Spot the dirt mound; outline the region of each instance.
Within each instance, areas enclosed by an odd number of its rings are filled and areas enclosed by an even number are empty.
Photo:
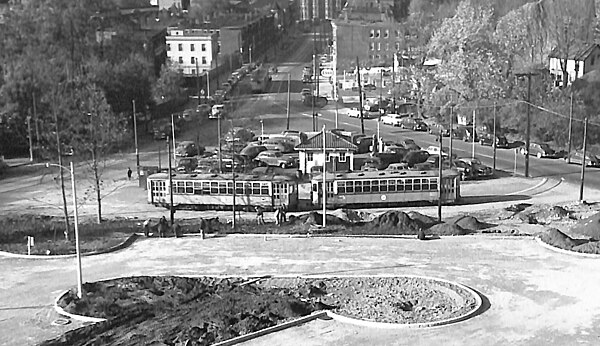
[[[553,221],[561,220],[570,216],[570,212],[562,207],[558,206],[553,206],[548,209],[544,209],[539,211],[540,212],[535,213],[535,218],[538,223],[543,224],[547,224]]]
[[[521,203],[513,205],[505,208],[506,211],[508,211],[516,213],[520,212],[531,206],[532,206],[532,204],[524,203]]]
[[[420,223],[421,227],[426,228],[428,228],[438,223],[436,218],[431,217],[414,211],[411,211],[406,214],[411,218],[411,219]]]
[[[412,220],[407,214],[401,211],[389,211],[380,215],[370,222],[366,223],[363,227],[365,234],[386,234],[409,235],[416,235],[418,231],[422,228],[419,221]]]
[[[370,221],[374,218],[372,214],[367,212],[357,210],[347,209],[338,209],[330,213],[333,215],[347,222],[352,223],[366,222]]]
[[[572,250],[581,253],[596,254],[600,254],[600,242],[594,241],[593,242],[589,242],[576,246],[573,247]]]
[[[468,215],[463,215],[465,216],[460,216],[456,218],[449,219],[446,223],[454,224],[466,230],[473,232],[494,226],[480,221],[476,218]]]
[[[315,212],[313,211],[303,216],[299,217],[303,224],[308,225],[322,225],[323,217],[321,213]],[[329,214],[326,214],[326,225],[348,225],[349,222],[337,216]]]
[[[600,240],[600,213],[597,213],[589,217],[578,221],[571,229],[574,233],[582,235],[595,240]]]
[[[449,236],[466,235],[472,232],[459,226],[460,225],[449,223],[441,223],[433,226],[428,229],[428,233],[436,235],[445,236]]]
[[[562,249],[570,250],[579,244],[573,239],[559,230],[555,228],[551,228],[541,235],[541,240],[548,244]]]

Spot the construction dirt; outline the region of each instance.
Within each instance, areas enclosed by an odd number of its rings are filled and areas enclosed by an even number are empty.
[[[456,285],[441,281],[412,277],[368,278],[294,279],[268,278],[249,280],[233,279],[166,277],[133,277],[87,284],[83,287],[87,295],[79,301],[72,292],[58,302],[64,309],[72,313],[104,318],[108,320],[71,331],[58,338],[46,341],[40,345],[208,345],[256,331],[321,310],[330,310],[341,315],[369,321],[393,323],[421,323],[441,321],[462,316],[478,308],[476,299],[470,292]]]

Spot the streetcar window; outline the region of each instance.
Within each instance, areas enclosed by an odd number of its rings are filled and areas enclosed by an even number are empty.
[[[185,182],[185,193],[189,194],[193,194],[194,192],[194,182],[188,181],[189,182]]]
[[[417,191],[421,190],[421,179],[417,179],[419,178],[415,179],[414,178],[413,188],[416,192]]]
[[[239,195],[244,194],[244,184],[239,182],[236,182],[236,195]]]
[[[388,181],[386,180],[381,180],[380,183],[380,191],[383,192],[387,192],[388,190]]]
[[[261,187],[260,192],[262,195],[269,195],[269,183],[261,183]]]
[[[345,194],[346,192],[346,183],[342,181],[338,181],[337,184],[337,190],[339,194]]]
[[[201,195],[202,193],[202,183],[200,182],[193,182],[193,186],[194,194]]]
[[[412,191],[413,189],[413,183],[412,179],[405,179],[404,183],[405,185],[405,190],[408,191]]]
[[[211,188],[210,192],[215,195],[219,193],[218,186],[218,182],[211,182]]]
[[[397,191],[404,191],[404,180],[400,179],[398,179],[397,182]]]
[[[438,189],[437,180],[438,179],[430,179],[430,184],[429,186],[431,190],[436,190]]]
[[[233,195],[233,182],[227,182],[227,194]]]
[[[185,182],[176,182],[175,189],[175,193],[180,194],[186,193],[185,192]]]
[[[353,193],[354,193],[354,185],[352,181],[346,181],[346,192],[350,194]]]
[[[252,194],[255,195],[260,195],[260,183],[252,183]]]
[[[218,193],[221,194],[226,194],[226,182],[218,182]]]
[[[203,182],[202,183],[202,194],[209,195],[211,194],[210,183],[205,181]]]
[[[397,191],[396,190],[396,180],[388,180],[388,191],[393,192]]]
[[[355,192],[357,193],[361,193],[363,192],[362,185],[362,181],[356,181],[354,182],[355,186]]]
[[[372,188],[371,189],[372,192],[379,192],[379,182],[378,180],[375,180],[371,181]]]
[[[364,193],[368,193],[371,192],[371,186],[370,181],[364,181],[362,182],[363,186],[363,191]]]
[[[252,184],[248,182],[244,183],[244,194],[246,195],[250,195],[252,192]]]
[[[429,183],[429,179],[425,178],[422,178],[421,180],[422,190],[429,190],[430,188]]]

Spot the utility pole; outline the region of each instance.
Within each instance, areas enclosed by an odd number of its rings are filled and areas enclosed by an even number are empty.
[[[60,169],[60,181],[62,194],[63,204],[63,208],[65,219],[65,240],[70,240],[70,228],[68,212],[64,184],[64,177],[62,170],[64,170]],[[57,112],[53,109],[54,120],[55,122],[56,137],[58,157],[58,165],[62,167],[63,166],[62,159],[61,140],[60,142],[59,126]]]
[[[496,102],[494,102],[493,115],[493,161],[492,174],[495,174],[496,166],[497,142],[496,144],[497,140],[496,134],[497,136],[496,129],[496,115],[497,111],[496,106]]]
[[[236,229],[236,193],[235,160],[235,135],[233,132],[234,127],[233,125],[233,121],[234,120],[230,119],[232,131],[233,140],[231,152],[232,156],[232,186],[233,184],[232,193],[232,208],[233,214],[232,225],[232,229]]]
[[[138,146],[137,126],[136,107],[135,100],[132,100],[133,112],[134,132],[135,149],[136,157],[136,164],[138,177],[139,177],[140,169],[139,151]]]
[[[291,72],[287,72],[287,109],[286,120],[287,118],[286,125],[286,130],[289,130],[290,128],[290,82],[291,76],[290,78]]]
[[[33,144],[31,128],[31,116],[28,116],[26,117],[28,129],[29,149],[30,155],[30,161],[33,161]]]
[[[220,112],[217,117],[217,121],[218,149],[218,158],[219,168],[219,172],[222,173],[222,161],[221,142],[221,115],[222,113]]]
[[[571,161],[570,154],[571,150],[572,140],[572,131],[573,111],[573,88],[571,85],[570,102],[569,125],[568,142],[567,157],[567,161],[570,165]]]
[[[313,131],[316,131],[316,127],[315,108],[315,100],[314,79],[311,83],[311,97],[312,115]],[[313,76],[316,72],[316,56],[317,55],[313,54]]]
[[[174,222],[173,196],[173,189],[172,172],[171,151],[170,140],[169,136],[167,136],[167,140],[168,160],[168,166],[169,184],[170,206],[169,205],[170,214],[170,218],[171,226],[173,226]]]
[[[439,159],[438,176],[438,222],[442,222],[442,178],[443,160],[442,141],[443,137],[442,135],[442,131],[440,131],[439,136],[439,148],[440,154],[438,158]],[[451,162],[451,157],[449,159]]]
[[[323,137],[323,171],[322,186],[323,184],[322,191],[322,210],[323,214],[322,221],[322,226],[326,228],[326,205],[327,195],[326,172],[326,138],[325,125],[323,125],[322,133]]]
[[[525,168],[525,178],[529,177],[529,161],[530,139],[530,117],[531,109],[530,111],[531,83],[531,71],[527,75],[528,79],[527,100],[527,110],[526,135]]]
[[[357,55],[356,59],[357,79],[358,86],[359,100],[359,107],[361,126],[361,133],[364,134],[365,132],[364,125],[363,108],[362,91],[360,75],[359,59]]]
[[[199,69],[198,62],[198,58],[195,58],[196,76],[196,84],[198,100],[198,106],[200,103],[200,96],[201,98],[200,86]]]
[[[396,111],[396,101],[395,82],[395,66],[397,58],[397,52],[394,52],[394,58],[392,62],[392,82],[393,102],[393,109],[392,113],[395,113]]]
[[[587,116],[584,120],[583,146],[583,154],[581,171],[580,180],[580,185],[579,202],[583,201],[584,191],[584,181],[585,175],[586,159],[587,139],[587,132],[588,120]]]

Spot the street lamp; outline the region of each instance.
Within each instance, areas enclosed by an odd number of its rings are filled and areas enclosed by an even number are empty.
[[[263,119],[258,120],[260,121],[261,127],[261,139],[260,141],[262,145],[262,141],[264,137],[264,126]],[[232,127],[233,129],[233,124]]]
[[[72,194],[74,214],[74,227],[76,247],[77,271],[77,297],[81,300],[83,291],[82,286],[82,270],[81,259],[80,244],[78,224],[78,216],[76,194],[76,187],[75,180],[74,167],[73,162],[70,162],[70,168],[68,168],[59,164],[46,163],[46,168],[51,166],[70,171],[71,176],[72,188]]]

